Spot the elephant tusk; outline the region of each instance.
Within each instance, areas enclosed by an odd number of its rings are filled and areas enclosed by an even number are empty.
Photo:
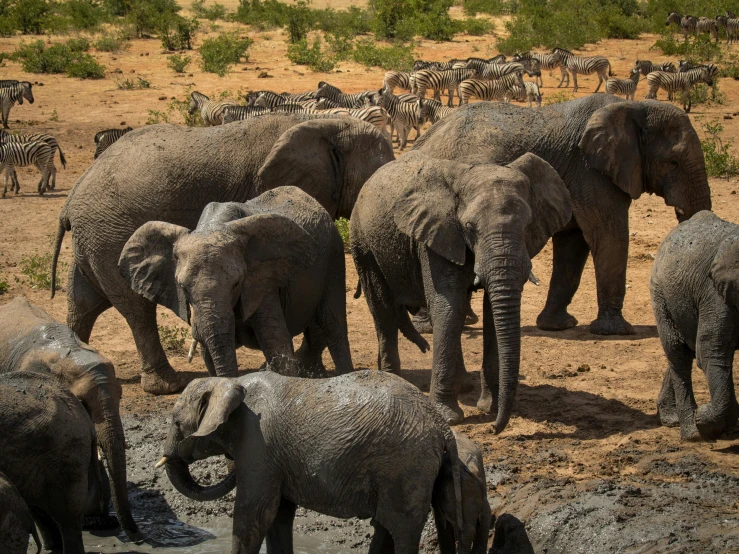
[[[529,275],[528,280],[536,286],[539,286],[540,284],[539,280],[537,278],[533,273],[533,271],[531,271]]]
[[[103,459],[103,454],[99,446],[97,450],[98,454],[98,458],[101,462]]]
[[[155,469],[158,469],[165,465],[167,463],[168,459],[165,455],[155,466]]]
[[[675,208],[675,210],[678,214],[683,215],[685,215],[685,211],[680,208]]]
[[[191,363],[194,355],[197,349],[198,341],[195,339],[193,339],[188,353],[188,363]]]
[[[478,275],[475,275],[474,282],[473,280],[473,285],[476,287],[480,285],[480,279]]]

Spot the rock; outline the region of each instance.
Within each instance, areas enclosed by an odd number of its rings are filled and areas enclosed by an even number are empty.
[[[258,78],[262,79],[263,78],[273,78],[273,76],[267,73],[269,72],[265,71],[261,71],[257,77]]]
[[[120,124],[121,126],[125,126],[126,125],[126,121],[121,121]]]
[[[731,115],[725,114],[723,117],[724,120],[731,120],[734,118]]]
[[[167,97],[165,96],[160,96],[159,99],[161,101],[166,101],[167,99]]]
[[[587,364],[582,364],[577,368],[577,372],[583,373],[585,372],[589,372],[590,370],[590,366]]]

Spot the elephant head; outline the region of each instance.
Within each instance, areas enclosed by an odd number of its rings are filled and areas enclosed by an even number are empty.
[[[120,271],[133,290],[151,301],[169,308],[186,322],[190,324],[190,306],[194,312],[192,319],[193,337],[204,345],[204,357],[209,370],[219,376],[235,376],[237,371],[235,347],[236,322],[248,320],[259,307],[267,294],[285,285],[295,272],[310,265],[317,256],[317,243],[304,229],[285,216],[273,214],[245,214],[239,205],[213,203],[206,206],[197,229],[193,232],[181,226],[157,221],[144,224],[127,241],[119,260]],[[216,210],[241,210],[227,223],[211,225],[207,224]]]
[[[667,205],[674,207],[678,221],[686,220],[699,211],[711,209],[710,191],[706,174],[704,157],[698,136],[687,115],[676,107],[665,103],[650,100],[639,102],[616,102],[597,110],[590,118],[579,143],[579,147],[589,166],[608,175],[616,185],[633,199],[637,199],[643,193],[656,194],[664,198]]]
[[[495,432],[501,432],[509,421],[517,389],[520,358],[520,309],[522,288],[531,273],[531,260],[544,246],[550,237],[570,220],[572,214],[569,194],[561,178],[549,164],[533,154],[525,154],[507,166],[483,164],[473,165],[441,160],[438,172],[428,179],[416,179],[395,203],[394,218],[399,230],[415,239],[454,264],[464,265],[469,251],[473,254],[475,273],[491,304],[498,349],[500,384]]]
[[[295,126],[286,131],[277,141],[258,172],[257,194],[278,186],[297,186],[314,198],[336,219],[340,217],[349,218],[362,186],[378,168],[394,159],[392,147],[376,127],[366,122],[342,118],[326,118],[309,121]]]
[[[166,464],[168,477],[176,489],[189,498],[200,501],[208,501],[220,498],[236,487],[236,477],[232,467],[228,475],[219,483],[209,486],[203,486],[197,483],[190,473],[189,465],[195,461],[214,456],[224,455],[233,460],[240,426],[233,426],[228,424],[230,418],[238,417],[237,410],[249,410],[243,402],[246,392],[242,386],[230,379],[210,378],[193,380],[183,392],[174,406],[172,421],[165,444],[164,457],[156,467]]]

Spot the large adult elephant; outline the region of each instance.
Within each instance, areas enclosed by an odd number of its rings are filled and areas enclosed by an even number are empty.
[[[32,371],[51,374],[61,382],[78,398],[89,414],[95,428],[100,446],[107,461],[112,483],[112,499],[121,525],[131,540],[139,540],[143,538],[132,516],[127,493],[125,438],[119,410],[122,391],[112,363],[98,352],[82,342],[67,326],[59,323],[38,306],[34,306],[25,298],[19,297],[0,308],[0,374],[21,371]],[[107,515],[108,507],[107,497],[102,511]]]
[[[593,255],[597,286],[598,316],[590,325],[591,332],[604,335],[633,333],[633,328],[622,316],[629,240],[628,211],[632,201],[647,193],[662,196],[667,205],[674,207],[678,220],[687,219],[697,212],[711,208],[711,198],[699,139],[688,117],[675,106],[655,101],[628,102],[610,95],[601,94],[533,110],[503,104],[482,102],[461,108],[435,125],[414,145],[414,149],[436,158],[453,159],[474,155],[492,163],[507,164],[529,151],[550,163],[564,180],[572,199],[573,217],[569,224],[553,236],[554,262],[547,302],[537,321],[538,328],[549,330],[562,330],[575,326],[578,321],[566,311],[576,291],[589,253]]]
[[[112,305],[124,316],[131,329],[142,363],[142,388],[151,394],[169,394],[182,389],[184,384],[171,367],[158,339],[155,304],[132,290],[118,271],[118,261],[125,243],[138,227],[150,221],[158,220],[193,229],[206,205],[211,202],[244,202],[270,189],[283,185],[294,185],[309,193],[334,217],[348,217],[363,184],[380,166],[394,159],[391,145],[373,125],[350,118],[307,115],[276,115],[212,128],[195,129],[170,125],[156,125],[131,131],[105,151],[76,183],[60,215],[53,265],[54,270],[65,231],[73,231],[74,257],[68,280],[68,324],[84,342],[88,342],[95,320]]]

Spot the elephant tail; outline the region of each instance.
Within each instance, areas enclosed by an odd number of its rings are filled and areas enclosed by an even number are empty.
[[[354,299],[359,299],[362,293],[361,280],[358,279],[357,285],[356,288],[354,295]]]
[[[445,434],[445,448],[450,458],[452,465],[452,472],[455,495],[456,522],[457,530],[457,552],[469,552],[471,545],[467,545],[461,544],[464,537],[464,524],[463,503],[461,483],[461,462],[459,458],[456,439],[450,427]]]
[[[419,332],[412,323],[407,310],[401,306],[398,310],[399,329],[405,338],[416,345],[420,349],[422,353],[426,353],[430,348],[429,344],[423,336]]]
[[[55,298],[56,286],[56,277],[58,261],[62,243],[66,231],[71,229],[69,221],[63,211],[59,218],[58,227],[55,243],[51,268],[51,298]]]

